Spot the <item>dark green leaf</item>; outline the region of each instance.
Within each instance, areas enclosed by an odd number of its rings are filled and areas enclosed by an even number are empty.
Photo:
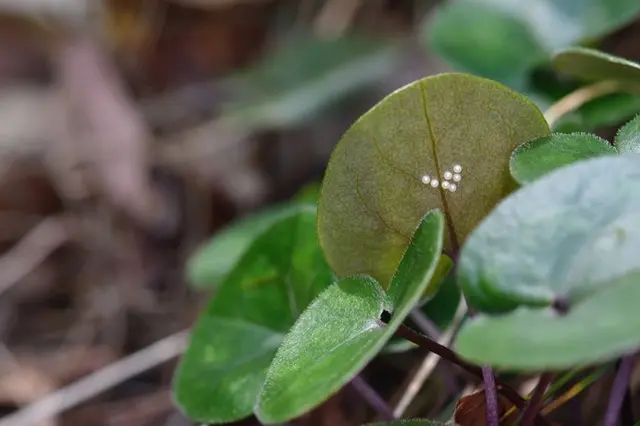
[[[572,47],[558,52],[554,56],[552,62],[555,68],[562,73],[577,78],[587,80],[614,80],[640,88],[640,64],[612,55],[593,49],[581,47]]]
[[[241,126],[253,128],[286,128],[300,123],[342,97],[375,82],[389,73],[395,62],[396,49],[392,46],[371,40],[356,38],[334,38],[325,40],[308,37],[297,37],[284,43],[270,56],[255,68],[229,81],[230,88],[235,89],[235,102],[225,105],[224,117]]]
[[[581,161],[554,171],[517,191],[501,203],[475,230],[462,250],[457,272],[458,281],[471,304],[482,310],[493,311],[515,308],[519,305],[544,306],[560,301],[571,304],[601,289],[603,285],[640,267],[640,228],[637,220],[640,209],[640,156],[633,154],[605,156]]]
[[[449,273],[453,268],[454,264],[453,260],[448,256],[446,254],[442,254],[439,259],[434,273],[432,278],[433,284],[429,285],[425,291],[425,294],[423,295],[424,301],[428,301],[434,297],[434,291],[437,291],[440,287],[440,283],[442,283]]]
[[[283,337],[308,303],[334,279],[323,258],[315,234],[315,209],[311,207],[300,207],[282,216],[257,238],[225,280],[195,326],[189,346],[177,370],[174,386],[177,401],[190,418],[199,422],[220,423],[235,421],[249,415],[252,411],[269,365]]]
[[[444,278],[436,295],[430,300],[425,303],[421,308],[422,312],[439,328],[443,330],[449,326],[455,315],[461,296],[460,290],[455,280],[455,274],[453,272]]]
[[[585,40],[599,38],[632,21],[640,11],[640,2],[633,0],[530,0],[525,2],[518,0],[456,0],[445,3],[435,15],[435,21],[426,23],[426,36],[432,48],[457,69],[498,80],[522,91],[526,87],[527,74],[534,66],[546,60],[554,51],[571,46]]]
[[[282,204],[266,208],[260,211],[241,218],[217,233],[197,250],[189,259],[187,263],[187,275],[189,283],[196,289],[213,288],[217,287],[236,264],[249,245],[263,232],[280,219],[294,211],[298,211],[302,203],[316,204],[319,191],[319,184],[314,182],[302,188],[289,203]]]
[[[296,211],[300,211],[300,206],[295,204],[285,204],[268,208],[240,219],[214,235],[210,240],[199,248],[189,259],[187,265],[187,276],[190,284],[195,288],[214,288],[218,286],[237,263],[251,243],[263,232],[278,221]]]
[[[640,153],[640,114],[622,127],[619,130],[616,136],[615,143],[616,148],[621,152],[627,152]]]
[[[461,293],[456,283],[454,274],[451,273],[443,279],[439,289],[435,296],[420,307],[421,312],[440,330],[445,330],[451,323],[455,316],[461,296]],[[383,351],[386,353],[400,353],[417,347],[416,345],[400,337],[394,336],[388,343]],[[406,323],[416,330],[421,328],[410,319],[409,318]],[[435,338],[434,335],[429,337]]]
[[[510,162],[510,171],[515,180],[522,184],[527,184],[555,169],[585,159],[618,152],[615,148],[605,140],[594,135],[585,133],[576,133],[568,134],[557,133],[544,137],[522,144],[513,151]]]
[[[269,369],[256,411],[257,416],[262,423],[271,424],[286,421],[304,413],[321,403],[342,387],[378,353],[417,302],[429,282],[434,271],[442,246],[444,220],[440,212],[434,211],[427,214],[421,222],[398,268],[387,295],[374,279],[364,276],[347,277],[332,286],[321,294],[300,317],[282,343]],[[392,311],[391,321],[385,326],[379,319],[384,310]]]
[[[363,273],[375,278],[386,288],[417,224],[427,210],[438,208],[445,212],[448,220],[448,231],[445,243],[446,248],[455,248],[477,224],[515,185],[509,174],[508,167],[510,152],[520,143],[549,134],[548,126],[539,110],[527,99],[498,83],[481,78],[462,74],[442,74],[417,81],[391,94],[363,116],[348,130],[334,150],[327,168],[318,205],[319,213],[318,231],[322,247],[330,265],[341,276]],[[455,185],[455,192],[442,187],[439,183],[446,176],[450,178],[446,185]],[[458,176],[454,176],[456,163],[463,169]],[[435,178],[438,182],[437,188],[430,186]],[[427,175],[433,178],[425,185]]]
[[[520,309],[506,315],[496,316],[480,315],[464,324],[457,341],[456,348],[462,356],[475,363],[492,365],[500,368],[523,371],[558,370],[578,366],[586,366],[615,358],[640,346],[640,316],[638,312],[637,302],[640,298],[640,269],[614,281],[603,283],[597,293],[572,305],[568,313],[563,316],[555,314],[547,309]]]

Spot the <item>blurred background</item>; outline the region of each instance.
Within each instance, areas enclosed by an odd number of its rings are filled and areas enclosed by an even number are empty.
[[[636,0],[462,0],[450,2],[423,0],[0,0],[0,340],[0,426],[21,426],[27,423],[3,422],[2,417],[27,406],[89,374],[144,350],[131,375],[99,388],[80,388],[81,397],[64,411],[36,424],[51,426],[191,426],[173,405],[170,390],[172,373],[184,343],[181,332],[194,322],[209,292],[205,284],[192,282],[188,260],[211,236],[235,220],[288,199],[319,182],[332,148],[349,125],[386,94],[416,79],[452,69],[494,78],[530,96],[543,110],[581,84],[554,73],[547,63],[552,50],[576,44],[593,46],[629,59],[640,60],[640,3]],[[640,97],[635,94],[615,94],[592,102],[561,120],[556,130],[594,131],[610,137],[619,124],[640,112]],[[354,425],[372,419],[368,406],[347,388],[295,425]],[[386,397],[393,400],[422,357],[411,350],[400,355],[379,357],[367,370],[370,381]],[[434,378],[406,414],[413,416],[439,414],[447,399],[446,384]],[[607,400],[597,396],[608,384],[604,381],[589,404],[567,405],[585,420]],[[121,371],[115,368],[104,377],[118,378]],[[237,424],[258,424],[252,419]]]

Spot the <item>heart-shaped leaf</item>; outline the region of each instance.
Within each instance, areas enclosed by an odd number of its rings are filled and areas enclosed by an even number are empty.
[[[519,305],[546,306],[555,303],[572,304],[601,289],[603,285],[640,267],[640,228],[637,223],[640,209],[640,156],[633,154],[617,154],[584,160],[556,170],[517,191],[502,202],[475,230],[462,250],[457,272],[458,281],[471,304],[482,310],[488,311],[513,309]]]
[[[640,346],[640,316],[638,312],[637,302],[640,298],[640,269],[612,281],[602,282],[596,294],[572,304],[567,315],[559,315],[547,309],[519,309],[509,314],[497,316],[479,315],[466,323],[461,330],[455,348],[462,357],[479,364],[490,365],[505,369],[524,371],[558,370],[579,366],[585,366],[615,358]]]
[[[508,167],[510,153],[517,145],[531,139],[549,135],[548,125],[535,105],[517,93],[496,82],[463,74],[442,74],[417,81],[391,94],[363,116],[349,129],[334,149],[326,171],[318,205],[318,229],[320,241],[329,263],[340,277],[363,273],[375,278],[386,288],[417,224],[427,210],[438,208],[446,214],[448,229],[444,247],[454,249],[499,200],[512,190],[515,184],[509,174]]]
[[[366,276],[347,277],[334,284],[321,294],[300,317],[282,343],[268,371],[256,411],[257,416],[262,423],[271,424],[286,421],[302,414],[321,403],[342,387],[378,353],[417,302],[431,279],[442,247],[444,220],[441,212],[433,211],[428,213],[420,223],[396,273],[387,294],[375,280]],[[387,326],[379,318],[384,310],[392,311],[392,317]]]
[[[457,69],[498,80],[520,90],[526,85],[527,75],[534,66],[546,61],[553,51],[571,46],[585,40],[599,38],[635,19],[640,11],[640,2],[632,0],[454,0],[443,4],[434,16],[434,20],[425,22],[425,35],[431,47]]]
[[[515,180],[522,184],[529,183],[555,169],[577,161],[618,152],[615,148],[605,140],[594,135],[585,133],[574,133],[570,134],[554,133],[554,134],[526,142],[515,149],[512,154],[509,167],[511,173]]]
[[[627,152],[640,153],[640,115],[637,116],[619,129],[615,139],[615,145],[619,152]]]
[[[578,47],[572,47],[560,51],[555,54],[552,61],[554,67],[560,72],[573,77],[586,80],[615,80],[631,86],[640,87],[640,64],[590,48]]]
[[[327,287],[334,278],[324,260],[315,233],[315,208],[302,205],[274,223],[254,241],[217,291],[213,299],[194,327],[189,346],[177,369],[174,390],[178,403],[190,418],[199,422],[224,423],[241,419],[251,414],[268,367],[281,341],[298,316],[318,293]]]

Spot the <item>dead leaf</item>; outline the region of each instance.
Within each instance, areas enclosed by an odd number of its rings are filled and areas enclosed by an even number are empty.
[[[70,144],[56,157],[65,158],[76,155],[76,164],[87,164],[89,181],[115,205],[146,228],[153,228],[164,220],[164,202],[151,183],[148,171],[148,152],[151,135],[140,112],[129,97],[115,65],[95,41],[79,37],[67,40],[60,50],[56,62],[59,80],[65,103],[65,119],[60,142]]]
[[[454,420],[457,425],[462,426],[486,426],[486,399],[484,389],[463,397],[456,403],[456,407],[454,415]],[[500,417],[500,426],[510,426],[518,419],[519,413],[511,402],[501,395],[498,395],[498,410]]]

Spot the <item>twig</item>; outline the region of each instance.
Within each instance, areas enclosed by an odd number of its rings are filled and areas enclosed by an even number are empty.
[[[632,370],[635,360],[635,355],[627,355],[621,359],[621,361],[618,367],[612,388],[608,406],[605,415],[603,426],[614,426],[616,425],[629,383]],[[623,425],[627,426],[631,425]]]
[[[410,317],[411,319],[422,333],[432,338],[437,340],[441,338],[441,333],[437,326],[420,310],[418,308],[411,310]]]
[[[529,426],[540,412],[546,390],[553,379],[554,375],[550,373],[543,373],[540,377],[531,397],[528,402],[525,409],[520,422],[520,426]]]
[[[157,342],[137,352],[79,380],[10,415],[0,419],[0,426],[29,426],[37,424],[53,417],[93,397],[143,372],[167,361],[181,354],[186,346],[188,331],[181,331]]]
[[[414,399],[439,362],[440,358],[437,354],[430,352],[424,359],[417,372],[414,376],[394,409],[394,415],[401,417]],[[466,312],[466,304],[462,300],[459,305],[451,325],[438,339],[437,343],[442,346],[448,347],[450,345],[458,331]]]
[[[463,360],[454,352],[450,349],[407,327],[405,325],[401,325],[396,332],[397,335],[406,339],[454,364],[479,378],[483,378],[483,372],[481,368],[475,365],[469,363]],[[521,409],[525,406],[525,401],[513,388],[499,381],[496,382],[500,385],[498,390],[517,407]]]
[[[482,366],[482,373],[485,391],[486,411],[487,426],[499,426],[498,402],[495,378],[491,367],[487,366]]]
[[[615,81],[603,81],[584,87],[570,93],[556,102],[545,112],[544,117],[551,128],[560,118],[573,111],[579,108],[586,103],[597,98],[620,91],[622,87],[620,83]]]
[[[352,379],[351,384],[353,387],[374,410],[386,420],[395,420],[397,419],[392,410],[383,398],[382,398],[359,374]]]
[[[63,219],[59,217],[49,217],[44,219],[30,230],[28,234],[21,239],[9,252],[0,258],[0,296],[6,291],[22,279],[40,264],[55,250],[68,240],[69,236],[64,227]]]

